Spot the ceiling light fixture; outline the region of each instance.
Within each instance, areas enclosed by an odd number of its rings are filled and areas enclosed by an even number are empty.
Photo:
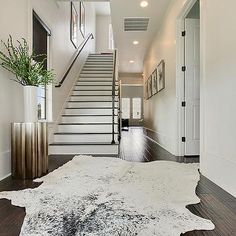
[[[134,63],[134,61],[132,60],[128,61],[131,63]]]
[[[135,45],[138,45],[139,43],[139,41],[135,41],[137,40],[133,41],[134,46]]]
[[[140,6],[144,8],[148,6],[148,2],[146,1],[142,1],[140,4]]]

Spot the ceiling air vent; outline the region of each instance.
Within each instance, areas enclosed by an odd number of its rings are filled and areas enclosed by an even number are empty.
[[[124,31],[147,31],[148,26],[149,22],[149,18],[143,17],[128,17],[130,18],[125,18],[124,21]]]

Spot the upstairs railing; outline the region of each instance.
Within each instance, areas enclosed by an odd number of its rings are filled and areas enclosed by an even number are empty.
[[[94,39],[94,37],[92,33],[90,33],[87,37],[82,43],[77,50],[76,54],[72,62],[68,68],[60,82],[59,81],[58,85],[54,86],[57,88],[60,88],[66,79],[72,68],[78,57],[81,53],[89,40],[90,39]]]
[[[115,108],[116,110],[115,105],[116,88],[117,69],[117,50],[114,50],[113,57],[113,74],[112,91],[112,144],[115,144]]]

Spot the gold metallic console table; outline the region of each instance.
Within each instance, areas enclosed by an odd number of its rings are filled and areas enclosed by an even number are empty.
[[[37,122],[39,123],[11,123],[11,145],[12,175],[13,178],[22,179],[33,179],[41,176],[48,173],[48,127],[47,123]]]

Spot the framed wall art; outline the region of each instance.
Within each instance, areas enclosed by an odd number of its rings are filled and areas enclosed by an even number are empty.
[[[148,79],[148,98],[151,98],[153,94],[152,93],[152,77],[151,75]]]
[[[71,2],[71,12],[70,29],[70,39],[75,48],[79,47],[78,46],[78,14],[75,6],[73,2]]]
[[[148,80],[146,80],[145,85],[145,97],[147,101],[149,97],[148,92]]]
[[[83,37],[85,37],[85,10],[84,3],[82,2],[80,2],[80,31]]]
[[[154,95],[158,92],[158,88],[157,84],[158,86],[157,79],[157,69],[155,69],[152,74],[151,76],[152,78],[152,95]]]
[[[158,88],[158,92],[164,89],[165,87],[165,64],[164,60],[162,60],[157,67],[157,79],[158,83],[157,84]]]

